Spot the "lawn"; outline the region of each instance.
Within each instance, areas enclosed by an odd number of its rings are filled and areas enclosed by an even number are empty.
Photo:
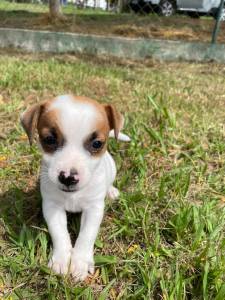
[[[106,59],[95,59],[90,57],[60,56],[35,56],[1,52],[0,60],[0,204],[0,299],[11,299],[132,299],[173,300],[188,299],[197,300],[204,299],[225,300],[225,207],[225,187],[224,183],[225,163],[225,139],[224,116],[225,88],[224,81],[225,69],[223,65],[209,64],[161,63],[147,60],[144,64]],[[110,141],[109,148],[116,160],[118,171],[116,185],[121,191],[120,199],[112,203],[107,199],[104,219],[95,246],[96,273],[83,284],[74,283],[71,278],[56,276],[47,268],[47,262],[51,252],[51,242],[41,211],[41,201],[38,184],[38,175],[40,156],[37,146],[29,147],[26,137],[19,123],[19,115],[28,105],[56,95],[70,92],[91,97],[100,101],[113,103],[125,115],[126,121],[124,131],[132,137],[132,143]],[[69,215],[69,227],[75,239],[79,222],[79,216]]]
[[[76,9],[74,5],[70,5],[63,7],[63,11],[66,17],[65,21],[52,22],[48,16],[48,6],[40,4],[16,3],[2,0],[0,3],[0,27],[21,28],[28,29],[71,32],[89,34],[108,35],[129,37],[133,38],[137,37],[142,38],[156,38],[174,40],[196,41],[209,42],[211,41],[213,29],[215,25],[215,20],[211,17],[202,17],[198,19],[191,18],[183,15],[176,15],[169,18],[161,17],[156,14],[140,15],[132,13],[117,14],[110,12],[106,12],[99,9]],[[225,22],[221,22],[218,38],[218,42],[225,43]]]

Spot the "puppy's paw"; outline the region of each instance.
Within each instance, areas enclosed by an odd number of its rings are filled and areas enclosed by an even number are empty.
[[[94,273],[94,262],[93,257],[86,257],[74,251],[74,252],[71,257],[71,261],[70,270],[72,276],[75,280],[76,281],[84,281],[87,277],[89,273],[92,274]]]
[[[61,274],[65,275],[69,273],[68,272],[70,264],[71,255],[71,251],[55,252],[53,250],[53,254],[48,264],[48,267],[52,269],[53,272],[57,274]]]
[[[107,196],[112,200],[114,200],[118,198],[120,193],[119,194],[119,190],[113,186],[110,186],[109,190],[108,188]]]

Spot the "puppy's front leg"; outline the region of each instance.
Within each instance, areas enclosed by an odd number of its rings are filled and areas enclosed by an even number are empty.
[[[103,203],[101,206],[95,207],[90,207],[83,211],[81,219],[81,225],[79,235],[75,244],[74,248],[72,252],[71,261],[71,272],[73,277],[77,280],[84,280],[88,275],[89,271],[92,275],[94,272],[94,260],[93,255],[94,249],[94,245],[103,216],[104,207]]]
[[[43,212],[53,244],[53,254],[49,262],[48,266],[55,272],[59,274],[67,274],[69,266],[71,256],[71,252],[72,248],[70,237],[67,228],[67,218],[65,210],[58,206],[53,203],[49,203],[44,201],[43,204]]]

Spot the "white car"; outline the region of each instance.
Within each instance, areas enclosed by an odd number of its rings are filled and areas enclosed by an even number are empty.
[[[131,7],[135,12],[143,10],[150,13],[151,9],[156,9],[158,13],[164,16],[170,16],[177,12],[186,12],[193,16],[204,15],[211,15],[215,17],[217,13],[220,4],[220,0],[131,0]],[[224,7],[221,16],[221,20],[225,21],[225,10]]]

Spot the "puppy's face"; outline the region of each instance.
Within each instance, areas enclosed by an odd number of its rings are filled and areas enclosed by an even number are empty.
[[[91,179],[102,157],[106,150],[108,136],[111,129],[115,130],[115,136],[117,136],[122,126],[122,118],[112,105],[102,105],[95,101],[84,97],[75,97],[70,94],[65,96],[60,96],[52,100],[37,104],[28,109],[22,114],[21,121],[31,144],[36,128],[38,133],[41,147],[43,151],[43,159],[47,168],[43,170],[51,181],[61,190],[68,192],[74,192],[79,190],[86,186]]]

